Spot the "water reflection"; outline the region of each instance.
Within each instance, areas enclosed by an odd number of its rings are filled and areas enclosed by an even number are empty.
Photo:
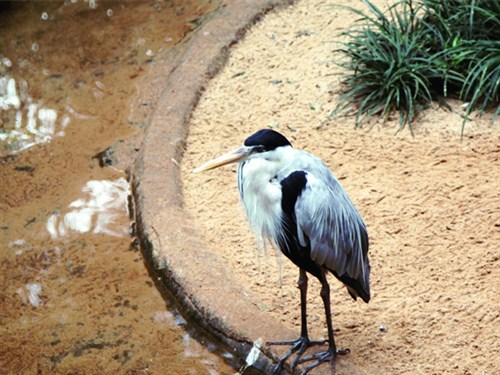
[[[37,144],[49,142],[55,136],[63,136],[65,127],[70,123],[70,117],[66,114],[62,116],[61,120],[57,124],[58,114],[55,109],[47,108],[39,103],[35,103],[32,98],[28,93],[26,81],[22,80],[18,82],[16,79],[8,74],[0,76],[0,108],[2,111],[0,119],[0,156],[4,156],[25,150]],[[2,64],[6,67],[10,67],[12,62],[7,58],[2,58]]]
[[[81,233],[87,233],[102,234],[119,237],[127,235],[127,227],[123,222],[123,218],[128,216],[127,198],[130,193],[129,184],[123,177],[113,181],[101,180],[89,181],[83,188],[84,198],[78,199],[71,203],[68,207],[69,212],[63,213],[55,213],[49,217],[46,227],[53,239],[66,236],[71,231],[75,231]]]
[[[163,0],[133,1],[127,2],[66,0],[60,1],[13,2],[9,10],[0,5],[0,180],[9,182],[0,187],[0,242],[6,247],[0,254],[0,307],[2,319],[0,326],[0,373],[19,374],[59,374],[79,373],[94,374],[129,373],[182,374],[230,373],[234,372],[216,354],[231,363],[237,362],[230,353],[199,336],[190,322],[186,321],[167,297],[163,299],[146,269],[140,252],[130,247],[128,205],[129,185],[123,177],[127,158],[114,149],[113,166],[96,164],[94,155],[129,139],[140,139],[145,124],[159,94],[153,90],[144,95],[137,91],[143,79],[149,80],[149,67],[161,62],[169,56],[169,50],[190,35],[218,5],[219,1]]]

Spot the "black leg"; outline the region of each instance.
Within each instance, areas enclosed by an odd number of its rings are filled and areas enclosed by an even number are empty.
[[[330,288],[325,274],[323,271],[321,280],[322,288],[320,294],[324,304],[328,334],[329,347],[335,352],[336,350],[336,346],[334,340],[334,335],[332,322],[331,317],[330,294]],[[333,364],[333,359],[332,362]]]
[[[301,306],[301,337],[308,338],[307,317],[307,300],[308,278],[306,272],[301,269],[300,270],[298,282],[298,289],[300,290]]]
[[[294,340],[278,341],[270,341],[266,344],[273,345],[291,345],[291,347],[279,361],[273,369],[273,374],[278,374],[280,371],[284,363],[293,353],[297,352],[297,353],[292,363],[292,369],[296,366],[300,358],[307,348],[313,345],[321,345],[325,343],[325,340],[317,341],[311,341],[308,336],[307,319],[307,300],[308,276],[304,270],[300,269],[300,272],[298,282],[298,287],[300,291],[301,301],[301,334],[299,338]]]
[[[329,347],[327,351],[315,354],[311,356],[302,358],[298,363],[302,363],[307,361],[314,360],[314,362],[306,367],[301,374],[305,374],[315,367],[326,361],[330,361],[330,374],[334,375],[335,371],[334,364],[336,354],[345,354],[349,353],[349,349],[345,349],[337,350],[334,338],[334,332],[331,318],[330,295],[330,289],[325,272],[322,272],[322,276],[320,280],[322,287],[320,294],[322,298],[324,305],[328,334]]]

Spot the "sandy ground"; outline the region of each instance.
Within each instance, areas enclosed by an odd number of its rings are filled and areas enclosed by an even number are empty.
[[[317,129],[336,102],[340,91],[338,69],[335,64],[341,56],[334,52],[336,36],[354,20],[347,11],[332,7],[329,1],[303,0],[290,7],[269,13],[232,51],[226,67],[209,84],[192,117],[186,153],[182,164],[185,204],[195,226],[211,247],[227,261],[227,266],[248,289],[261,298],[260,308],[299,332],[299,295],[296,288],[297,268],[287,260],[283,259],[282,284],[280,288],[278,263],[273,253],[259,258],[254,238],[247,225],[237,192],[235,165],[201,175],[189,173],[195,166],[241,144],[248,135],[261,128],[272,127],[286,135],[295,147],[307,150],[319,156],[331,167],[361,212],[367,224],[371,241],[370,256],[372,267],[372,301],[368,304],[352,301],[342,286],[332,277],[332,311],[338,346],[351,348],[351,354],[338,360],[337,374],[500,374],[500,264],[500,127],[487,116],[467,123],[464,140],[460,140],[461,117],[457,114],[460,103],[451,103],[456,111],[450,112],[436,106],[422,113],[414,125],[415,137],[405,130],[396,134],[397,118],[385,122],[375,119],[355,131],[353,117],[336,118],[323,128]],[[310,332],[313,337],[327,336],[318,282],[312,279],[309,297]],[[385,2],[377,0],[375,4],[383,7]],[[324,366],[317,373],[325,372],[328,367]]]

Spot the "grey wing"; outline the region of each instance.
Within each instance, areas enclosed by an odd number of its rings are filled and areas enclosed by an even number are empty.
[[[307,173],[307,185],[297,200],[295,207],[298,237],[302,246],[310,245],[312,260],[334,272],[340,280],[347,278],[356,280],[369,297],[369,273],[370,267],[368,261],[368,238],[365,224],[359,213],[338,181],[325,166],[326,171],[315,171],[316,175],[310,172]]]

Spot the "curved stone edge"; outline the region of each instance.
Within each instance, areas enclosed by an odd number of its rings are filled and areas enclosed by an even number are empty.
[[[254,348],[257,343],[263,343],[270,338],[284,338],[296,335],[259,309],[257,300],[232,278],[231,271],[224,268],[224,261],[207,247],[192,227],[190,218],[183,208],[182,189],[179,166],[185,147],[190,117],[207,83],[225,65],[230,47],[243,37],[247,29],[273,8],[291,4],[294,0],[255,0],[241,1],[225,1],[187,43],[185,50],[172,61],[165,88],[159,99],[156,109],[147,127],[140,153],[133,169],[132,187],[136,206],[137,231],[147,261],[153,264],[162,281],[172,293],[184,312],[224,344],[233,349],[239,358],[248,360],[254,355],[253,367],[270,374],[271,365],[276,356],[265,346],[257,353]]]

